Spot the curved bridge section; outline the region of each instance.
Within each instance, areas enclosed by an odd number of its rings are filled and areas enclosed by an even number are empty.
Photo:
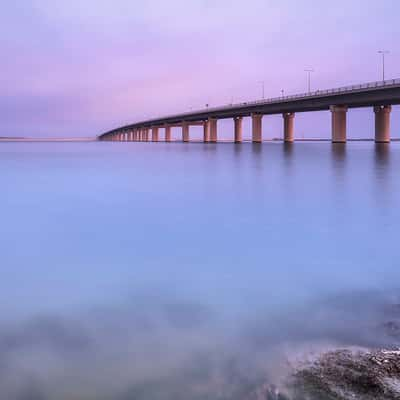
[[[230,118],[234,120],[234,128],[233,137],[235,142],[242,143],[242,121],[244,117],[252,117],[252,142],[262,142],[262,123],[264,115],[281,114],[283,118],[284,132],[284,141],[289,142],[294,141],[294,121],[296,113],[326,110],[330,110],[332,118],[332,142],[347,142],[347,112],[349,108],[371,107],[375,115],[375,142],[390,142],[390,118],[392,105],[400,104],[400,79],[391,80],[344,87],[327,90],[250,102],[206,109],[142,121],[118,128],[98,136],[99,141],[149,141],[158,142],[160,138],[160,129],[164,130],[164,141],[171,141],[171,127],[178,127],[182,128],[182,142],[190,142],[190,126],[199,125],[203,127],[203,142],[218,142],[218,120]]]

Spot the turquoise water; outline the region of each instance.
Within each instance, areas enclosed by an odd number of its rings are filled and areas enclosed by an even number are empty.
[[[280,347],[315,340],[358,345],[383,342],[364,327],[375,323],[371,311],[386,295],[392,299],[399,283],[400,142],[380,146],[369,142],[349,142],[346,146],[314,142],[287,146],[281,143],[247,144],[99,143],[1,143],[0,148],[0,270],[0,386],[9,399],[25,399],[28,392],[37,395],[31,399],[77,399],[206,398],[206,394],[226,390],[226,359],[240,360],[240,381],[278,373]]]

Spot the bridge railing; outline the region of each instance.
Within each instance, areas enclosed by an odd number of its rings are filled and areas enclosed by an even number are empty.
[[[205,112],[208,111],[218,110],[227,108],[231,108],[240,107],[246,105],[260,105],[273,103],[275,102],[290,101],[294,99],[302,99],[312,97],[316,97],[323,96],[331,94],[338,94],[361,90],[378,88],[385,87],[395,86],[400,85],[400,79],[390,79],[392,80],[379,81],[366,83],[362,84],[345,86],[337,88],[327,89],[298,94],[277,97],[266,99],[245,102],[230,104],[225,106],[219,107],[209,108],[201,110]],[[191,112],[186,114],[191,114]]]

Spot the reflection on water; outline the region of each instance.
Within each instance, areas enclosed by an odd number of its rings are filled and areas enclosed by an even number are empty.
[[[387,318],[393,319],[389,306],[399,304],[396,292],[399,275],[397,249],[400,194],[400,146],[359,143],[331,145],[327,143],[190,145],[133,143],[27,144],[3,143],[0,148],[2,222],[0,232],[1,259],[0,306],[0,398],[13,400],[82,399],[190,399],[221,398],[242,399],[264,380],[276,383],[285,376],[288,360],[311,345],[393,346],[394,338],[380,331]]]

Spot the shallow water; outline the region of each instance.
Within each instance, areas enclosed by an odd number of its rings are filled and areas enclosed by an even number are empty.
[[[400,216],[400,142],[380,146],[369,142],[352,142],[344,146],[318,142],[287,145],[280,143],[249,144],[100,143],[2,143],[0,147],[1,270],[0,291],[0,394],[11,399],[97,399],[234,398],[243,389],[267,377],[276,381],[285,368],[280,349],[316,341],[349,345],[383,345],[388,343],[373,330],[379,323],[381,304],[395,302],[399,278],[398,236]]]

